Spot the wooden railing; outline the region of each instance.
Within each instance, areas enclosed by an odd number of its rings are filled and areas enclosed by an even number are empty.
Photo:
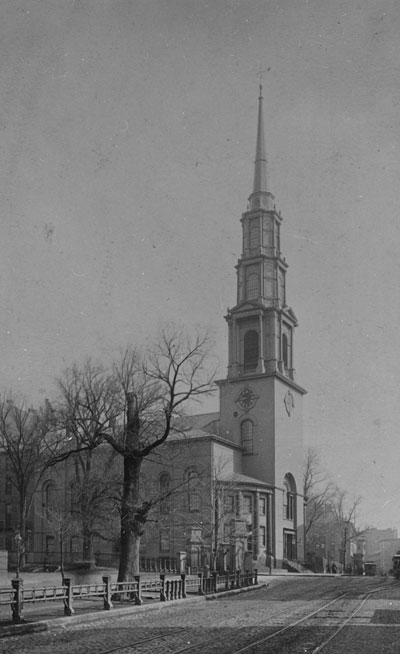
[[[23,579],[12,579],[12,588],[0,588],[0,605],[8,605],[11,607],[13,623],[20,623],[24,621],[24,606],[41,602],[51,602],[58,601],[63,602],[64,615],[70,616],[75,613],[74,603],[78,600],[97,599],[103,600],[103,610],[111,610],[115,604],[126,602],[142,605],[143,596],[150,598],[157,599],[162,602],[186,598],[189,593],[202,595],[206,595],[236,588],[241,588],[257,584],[257,571],[253,572],[222,574],[214,573],[210,576],[187,577],[185,573],[172,578],[167,578],[165,574],[161,574],[159,579],[142,579],[138,575],[130,582],[111,582],[111,576],[103,576],[102,583],[73,585],[71,579],[65,578],[63,585],[54,587],[24,588]]]

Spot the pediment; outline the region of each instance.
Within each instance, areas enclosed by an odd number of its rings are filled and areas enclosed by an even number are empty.
[[[291,319],[295,324],[296,325],[298,324],[298,320],[292,308],[290,307],[288,307],[284,309],[284,313],[289,317],[291,318]]]

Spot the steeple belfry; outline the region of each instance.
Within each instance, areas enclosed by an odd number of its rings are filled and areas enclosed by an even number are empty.
[[[249,210],[264,208],[268,210],[273,208],[273,196],[268,190],[268,182],[267,159],[265,145],[263,113],[263,105],[262,86],[260,85],[257,132],[256,153],[254,173],[253,190],[249,198]]]
[[[246,375],[281,375],[294,384],[294,332],[297,325],[297,319],[292,309],[287,305],[286,290],[286,277],[288,265],[281,252],[280,231],[283,218],[275,206],[274,197],[269,189],[264,132],[262,87],[260,86],[257,130],[256,153],[253,186],[247,209],[242,215],[242,254],[237,264],[237,305],[230,310],[226,318],[229,326],[230,336],[228,379],[248,377]]]

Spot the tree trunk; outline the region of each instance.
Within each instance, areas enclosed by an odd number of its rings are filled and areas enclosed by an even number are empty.
[[[121,506],[120,556],[118,580],[120,582],[133,580],[135,575],[139,574],[139,565],[140,543],[147,517],[148,509],[146,503],[140,502],[139,491],[139,481],[142,459],[133,457],[124,456],[124,471],[123,494]]]
[[[87,527],[84,522],[83,527],[83,551],[82,553],[84,562],[90,563],[90,567],[95,566],[95,559],[94,550],[93,535],[89,527]]]

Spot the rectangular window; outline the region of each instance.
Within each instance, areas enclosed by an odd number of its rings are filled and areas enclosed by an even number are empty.
[[[171,498],[166,498],[160,501],[160,514],[165,515],[169,514],[171,512],[170,499]]]
[[[79,553],[81,550],[81,544],[79,538],[73,535],[70,539],[70,554],[73,555]]]
[[[245,454],[253,454],[253,424],[251,420],[244,420],[241,426],[241,445],[243,449]]]
[[[236,517],[240,517],[240,508],[241,504],[240,499],[240,494],[237,494],[236,497],[235,507]]]
[[[243,496],[243,513],[246,515],[251,515],[252,513],[252,497],[247,495]]]
[[[259,507],[259,511],[260,515],[266,515],[266,498],[264,497],[260,497]]]
[[[249,220],[249,247],[251,253],[258,248],[260,243],[260,228],[259,217],[253,218]]]
[[[12,505],[10,504],[6,504],[6,508],[5,523],[6,528],[10,528],[12,525]]]
[[[291,493],[289,496],[289,500],[288,504],[289,512],[288,518],[291,520],[295,519],[294,518],[294,497]]]
[[[199,481],[200,481],[197,472],[191,469],[188,474],[188,511],[200,511],[200,502]]]
[[[257,299],[260,295],[260,270],[258,265],[250,265],[246,267],[245,276],[246,274],[246,299]]]
[[[191,490],[189,493],[189,511],[199,511],[200,509],[200,496],[198,491],[196,490]]]
[[[8,477],[6,477],[5,488],[5,493],[6,495],[10,495],[12,492],[12,486],[11,479]]]
[[[285,497],[286,499],[284,507],[284,517],[289,520],[293,520],[294,518],[294,495],[291,493],[285,493]]]
[[[227,513],[234,513],[235,511],[235,499],[233,495],[225,495],[224,498],[224,512]]]
[[[46,536],[46,555],[48,555],[50,553],[54,552],[55,538],[54,536]]]
[[[253,536],[252,525],[247,524],[249,525],[246,526],[247,532],[247,551],[252,552],[253,550],[253,542],[252,538]]]
[[[268,249],[272,249],[273,247],[273,234],[271,221],[267,219],[267,220],[264,221],[263,230],[263,242],[264,248]],[[266,253],[269,254],[271,253]]]
[[[170,549],[170,529],[168,528],[163,528],[161,529],[160,530],[160,553],[168,553]]]
[[[266,544],[266,527],[262,525],[261,525],[259,529],[260,529],[260,545],[265,548]]]

